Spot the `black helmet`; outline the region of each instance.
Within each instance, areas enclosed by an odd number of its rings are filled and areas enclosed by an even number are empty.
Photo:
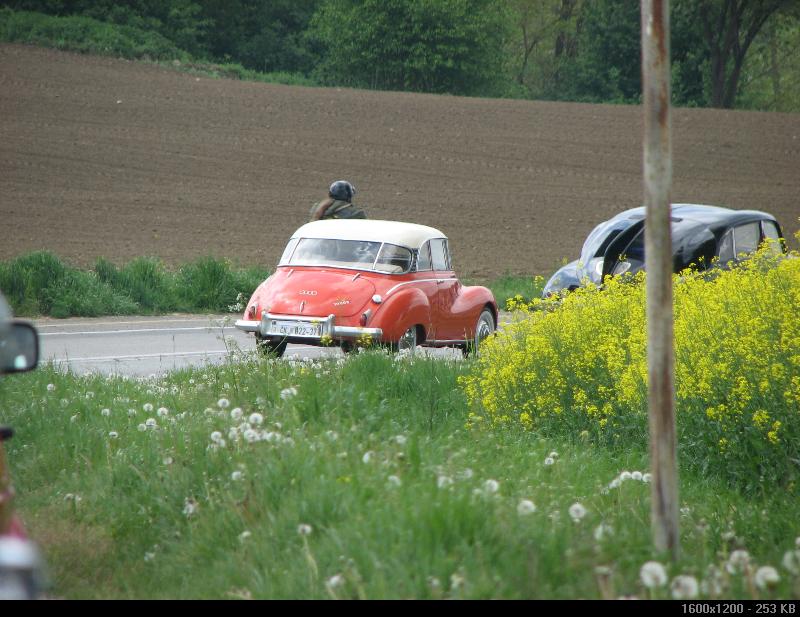
[[[329,196],[337,200],[351,202],[356,193],[356,188],[349,182],[341,180],[332,183],[329,189]]]

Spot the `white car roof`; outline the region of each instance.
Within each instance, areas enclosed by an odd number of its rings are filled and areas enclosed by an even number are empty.
[[[421,247],[424,242],[433,238],[447,238],[442,232],[434,228],[411,223],[365,219],[328,219],[305,224],[293,234],[291,238],[308,238],[354,240],[384,242],[416,249]]]

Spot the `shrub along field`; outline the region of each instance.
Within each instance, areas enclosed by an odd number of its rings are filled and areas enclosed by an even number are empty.
[[[6,296],[17,316],[32,316],[47,315],[60,318],[78,316],[91,317],[109,315],[154,314],[209,311],[219,313],[243,311],[243,303],[270,272],[260,267],[236,268],[227,260],[210,257],[202,257],[173,269],[168,268],[160,259],[149,257],[138,258],[118,268],[109,259],[99,258],[92,270],[84,270],[65,263],[53,253],[40,251],[26,254],[8,261],[0,261],[0,288]],[[535,298],[541,294],[542,277],[526,277],[507,274],[492,281],[465,281],[465,285],[484,284],[490,286],[501,308],[512,298]]]
[[[681,560],[670,567],[651,549],[647,452],[643,439],[614,447],[566,422],[560,430],[529,430],[519,423],[471,422],[467,398],[457,380],[483,367],[473,361],[445,361],[368,351],[345,358],[311,362],[278,361],[235,353],[228,364],[140,380],[64,373],[48,367],[4,380],[0,403],[19,432],[8,448],[22,517],[44,549],[53,582],[51,595],[76,598],[515,598],[717,597],[784,598],[800,596],[800,542],[795,493],[777,490],[741,492],[683,456],[681,482]],[[692,439],[684,429],[682,443]]]

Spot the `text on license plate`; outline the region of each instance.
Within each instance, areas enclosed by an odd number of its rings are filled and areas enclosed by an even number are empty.
[[[269,327],[269,334],[285,336],[308,337],[321,337],[322,331],[322,323],[316,323],[272,320]]]

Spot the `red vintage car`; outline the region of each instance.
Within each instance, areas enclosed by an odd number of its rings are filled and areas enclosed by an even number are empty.
[[[431,347],[459,347],[467,352],[496,329],[498,308],[492,292],[483,286],[463,286],[452,269],[447,237],[435,228],[409,223],[372,220],[334,220],[306,223],[294,233],[286,246],[275,273],[257,288],[248,302],[243,318],[235,323],[237,328],[254,333],[259,348],[281,357],[288,343],[319,345],[340,345],[346,352],[361,344],[386,344],[397,350],[412,350],[419,345]]]

